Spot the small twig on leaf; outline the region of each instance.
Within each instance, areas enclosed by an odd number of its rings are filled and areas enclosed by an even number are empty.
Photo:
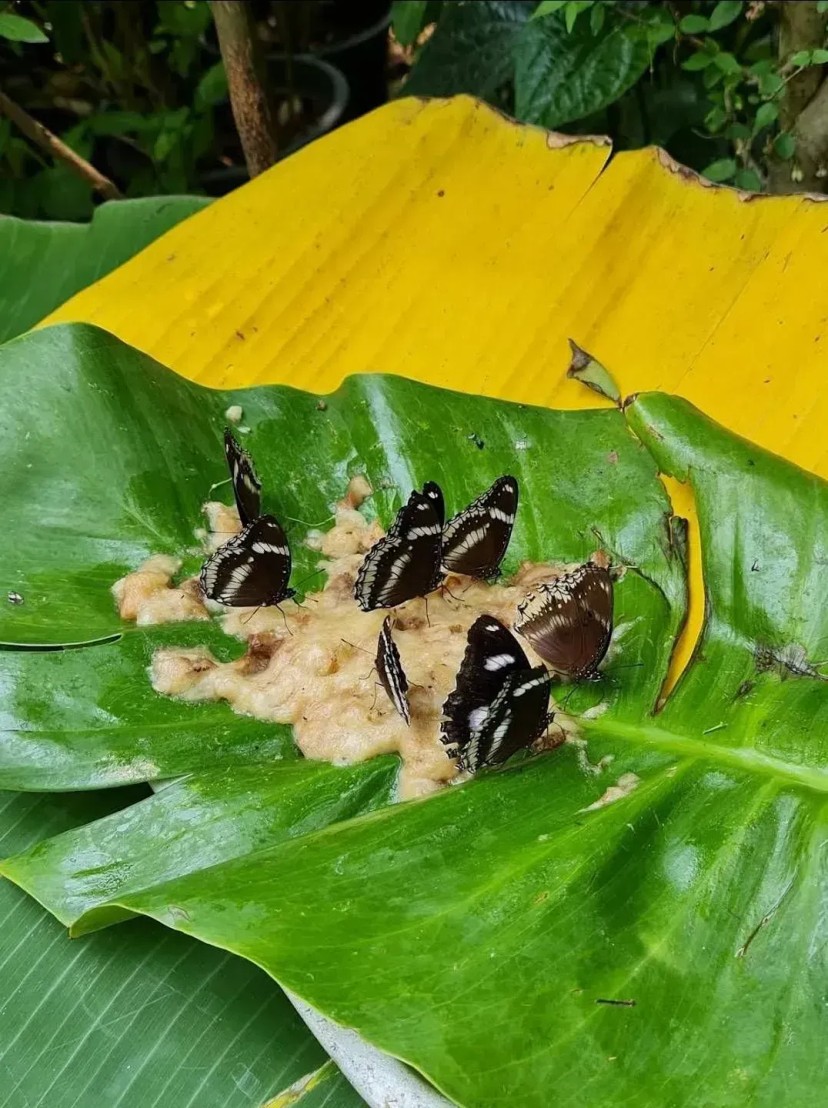
[[[106,199],[121,199],[122,195],[116,185],[87,161],[59,139],[55,134],[31,116],[0,90],[0,115],[5,115],[17,126],[28,139],[41,149],[66,165]]]

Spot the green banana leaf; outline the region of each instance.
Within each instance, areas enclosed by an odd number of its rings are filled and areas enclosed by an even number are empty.
[[[68,943],[64,928],[8,882],[0,882],[0,979],[4,985],[0,1009],[0,1071],[3,1081],[2,1103],[10,1108],[47,1103],[52,1108],[93,1105],[122,1108],[192,1104],[204,1108],[256,1108],[316,1071],[321,1077],[314,1097],[336,1085],[342,1096],[330,1099],[331,1108],[351,1107],[344,1083],[284,996],[261,971],[237,958],[141,919],[78,943]],[[136,790],[48,796],[0,793],[0,849],[4,854],[27,849],[39,840],[101,817],[134,799]],[[308,1092],[307,1108],[322,1104]]]
[[[66,326],[26,337],[0,351],[3,492],[16,542],[0,562],[24,602],[2,612],[3,654],[6,702],[0,753],[0,783],[14,789],[89,789],[187,773],[154,797],[9,857],[1,868],[78,934],[138,912],[252,961],[325,1013],[414,1066],[460,1105],[704,1102],[725,1105],[818,1102],[823,1082],[826,882],[826,694],[818,663],[826,641],[823,571],[828,544],[825,483],[731,435],[676,397],[644,393],[622,411],[552,412],[449,393],[388,376],[353,378],[325,402],[284,387],[217,393],[182,380],[99,331]],[[393,769],[386,760],[346,769],[314,766],[292,754],[287,733],[206,704],[177,706],[147,693],[144,668],[157,642],[221,641],[216,628],[195,624],[143,630],[119,623],[110,606],[107,584],[151,552],[178,552],[192,544],[198,505],[223,472],[220,438],[225,408],[240,402],[270,506],[285,518],[319,522],[356,471],[381,489],[374,506],[385,522],[412,485],[438,478],[451,505],[468,499],[504,470],[519,476],[523,500],[506,572],[524,559],[576,561],[601,545],[627,570],[616,588],[616,645],[603,682],[573,690],[567,704],[582,735],[551,755],[520,761],[422,801],[386,805]],[[685,606],[684,529],[672,518],[659,471],[691,481],[700,515],[707,608],[705,629],[687,672],[657,711]],[[31,648],[96,642],[68,652]],[[312,557],[300,555],[297,576],[312,569]],[[305,523],[290,536],[298,555]]]
[[[0,343],[23,333],[76,293],[113,270],[183,219],[207,206],[209,198],[193,196],[155,197],[106,202],[96,209],[90,223],[40,222],[0,216]]]

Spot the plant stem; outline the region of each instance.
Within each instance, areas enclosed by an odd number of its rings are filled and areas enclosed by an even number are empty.
[[[122,199],[122,194],[114,183],[83,158],[64,143],[47,128],[36,120],[0,90],[0,115],[5,115],[19,128],[28,139],[41,149],[66,165],[106,199]]]
[[[246,0],[211,0],[211,6],[226,72],[233,114],[250,176],[254,177],[276,162],[278,146],[275,119],[270,105],[264,78],[264,68],[252,14]]]

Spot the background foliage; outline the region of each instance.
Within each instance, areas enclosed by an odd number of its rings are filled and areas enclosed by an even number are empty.
[[[208,0],[0,0],[0,91],[113,181],[126,197],[178,193],[220,193],[245,181],[244,161],[229,102],[227,81]],[[390,0],[291,0],[257,0],[249,5],[267,79],[280,155],[287,152],[334,100],[339,120],[379,105],[385,98],[385,46]],[[90,216],[94,202],[88,183],[23,135],[5,115],[0,101],[0,210],[29,218],[82,219]],[[336,70],[320,78],[319,62]]]
[[[3,89],[72,148],[116,179],[128,197],[201,190],[197,175],[221,153],[222,136],[217,133],[217,108],[226,101],[227,86],[221,61],[207,53],[203,40],[211,19],[207,2],[110,3],[50,0],[18,5],[0,15],[0,62]],[[88,184],[51,159],[18,133],[9,119],[0,118],[0,209],[28,217],[77,220],[91,215],[93,201]]]
[[[366,98],[352,91],[350,117],[380,103],[386,92],[432,95],[475,94],[524,121],[574,133],[608,133],[618,150],[656,143],[712,180],[752,190],[823,192],[828,184],[828,0],[777,3],[757,0],[400,0],[393,5],[393,34],[376,76],[379,86]],[[131,196],[212,191],[228,168],[241,170],[243,160],[228,101],[226,81],[207,0],[0,0],[0,69],[4,91]],[[0,210],[31,218],[88,219],[95,201],[87,183],[20,134],[0,108]],[[342,34],[341,12],[360,10],[368,23],[390,7],[379,0],[348,7],[346,0],[254,0],[255,29],[266,50],[287,54],[325,52],[331,35]],[[291,132],[291,97],[280,102],[278,125]],[[368,56],[353,57],[356,71],[369,68]]]
[[[404,1],[395,5],[395,32],[412,45],[432,21],[405,88],[408,93],[443,95],[466,92],[485,98],[524,121],[574,133],[608,133],[617,150],[658,143],[679,161],[703,172],[709,179],[753,190],[805,187],[823,191],[825,143],[815,166],[797,131],[800,112],[820,96],[816,121],[828,139],[828,94],[825,90],[827,3],[778,4],[732,0],[708,2],[611,2],[607,0],[481,0],[475,3],[424,4]]]

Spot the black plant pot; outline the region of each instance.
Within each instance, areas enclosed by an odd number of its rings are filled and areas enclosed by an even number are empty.
[[[266,59],[269,89],[275,98],[293,96],[307,105],[308,115],[307,124],[279,150],[277,161],[281,160],[337,126],[344,118],[348,107],[349,93],[347,82],[339,70],[327,62],[309,55],[296,56],[290,59],[283,56],[271,54]],[[209,196],[221,196],[247,181],[249,177],[239,145],[238,152],[239,164],[207,169],[199,174],[200,183]],[[231,134],[235,130],[229,103],[217,108],[217,124]]]
[[[339,41],[313,48],[313,55],[332,64],[343,73],[349,85],[350,97],[347,111],[343,121],[354,119],[386,102],[388,97],[387,72],[388,33],[390,24],[390,2],[368,3],[354,6],[370,23]]]

